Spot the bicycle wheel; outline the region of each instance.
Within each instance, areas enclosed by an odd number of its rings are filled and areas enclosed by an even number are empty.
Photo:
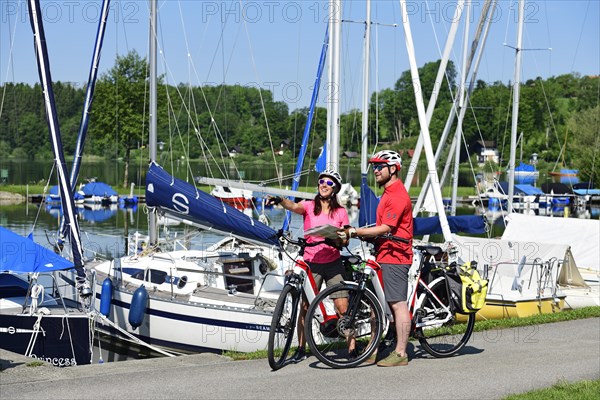
[[[471,314],[465,315],[466,322],[458,322],[455,314],[445,322],[435,323],[435,321],[441,321],[447,318],[449,312],[441,306],[447,307],[450,310],[450,298],[444,278],[437,281],[430,288],[433,293],[426,291],[419,296],[419,307],[415,312],[414,321],[416,324],[415,335],[423,347],[428,353],[437,358],[448,357],[456,353],[465,346],[472,334],[475,321],[475,315]],[[427,322],[427,326],[418,326]]]
[[[320,361],[333,368],[344,368],[355,367],[367,359],[376,349],[382,336],[384,324],[384,315],[382,307],[374,294],[370,290],[359,291],[357,283],[341,283],[330,287],[320,293],[310,305],[307,314],[305,327],[307,340],[311,351]],[[348,298],[348,307],[347,311],[343,316],[336,312],[331,296]],[[347,338],[354,337],[356,341],[356,352],[349,353]]]
[[[285,285],[278,299],[273,315],[269,333],[268,344],[268,361],[270,366],[273,370],[277,370],[281,368],[287,363],[289,351],[295,334],[298,312],[298,306],[300,298],[300,293],[297,288],[291,285]]]

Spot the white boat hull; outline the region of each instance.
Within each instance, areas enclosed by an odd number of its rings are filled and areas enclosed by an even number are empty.
[[[113,322],[147,343],[178,352],[227,351],[249,352],[266,349],[272,313],[256,309],[247,309],[236,307],[231,304],[215,305],[187,302],[157,298],[150,295],[144,320],[139,328],[134,329],[129,322],[129,314],[132,300],[133,292],[119,288],[114,291],[109,319]],[[97,295],[96,307],[100,309],[100,295]]]

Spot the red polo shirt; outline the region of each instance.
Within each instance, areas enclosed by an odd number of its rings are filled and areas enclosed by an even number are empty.
[[[413,229],[412,204],[409,196],[402,182],[399,180],[385,188],[377,208],[376,217],[376,222],[377,226],[385,224],[391,227],[391,234],[402,238],[409,239],[410,243],[405,243],[389,240],[379,240],[377,244],[377,260],[379,263],[394,264],[411,264],[413,255],[412,247]]]

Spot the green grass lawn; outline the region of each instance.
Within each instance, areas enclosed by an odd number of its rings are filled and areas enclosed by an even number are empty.
[[[586,380],[574,383],[560,382],[548,388],[542,389],[520,394],[511,395],[504,398],[504,400],[577,400],[598,399],[600,396],[600,379],[595,380]]]

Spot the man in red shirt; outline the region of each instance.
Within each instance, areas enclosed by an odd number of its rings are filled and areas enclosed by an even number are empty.
[[[401,158],[398,153],[388,150],[384,150],[375,154],[369,161],[372,166],[378,186],[383,187],[384,191],[378,206],[376,216],[376,226],[363,228],[348,228],[345,233],[341,233],[342,238],[357,237],[363,239],[373,238],[387,234],[407,239],[409,243],[405,243],[384,239],[377,239],[375,245],[377,252],[376,259],[382,267],[385,297],[390,306],[394,316],[397,339],[396,349],[389,356],[377,363],[378,366],[396,366],[408,364],[408,356],[406,352],[411,322],[407,304],[408,278],[408,273],[413,257],[412,247],[413,229],[412,204],[409,196],[403,184],[398,176],[401,168]],[[370,358],[369,362],[375,362],[376,355]]]

